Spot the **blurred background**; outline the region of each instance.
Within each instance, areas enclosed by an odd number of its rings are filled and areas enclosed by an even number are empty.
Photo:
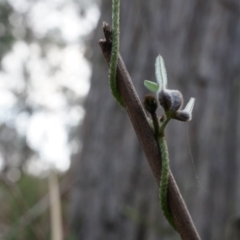
[[[111,22],[111,1],[87,0],[0,0],[0,186],[0,239],[13,240],[17,239],[86,240],[135,240],[180,239],[163,217],[158,201],[158,188],[127,115],[111,96],[108,84],[108,70],[97,41],[103,37],[101,26],[103,21]],[[171,168],[201,237],[205,240],[240,239],[240,148],[240,3],[236,0],[207,0],[179,1],[169,0],[133,1],[121,0],[121,37],[120,50],[141,100],[148,91],[143,87],[144,79],[155,81],[154,67],[156,55],[161,54],[165,61],[170,89],[179,89],[187,102],[191,96],[196,98],[192,121],[186,124],[175,121],[170,122],[166,133],[170,154]]]
[[[100,16],[99,2],[94,1],[48,0],[0,0],[0,116],[0,185],[0,201],[1,205],[0,218],[0,239],[72,239],[69,227],[69,196],[71,188],[71,179],[68,174],[72,155],[78,153],[81,149],[81,140],[76,130],[82,123],[84,116],[83,100],[88,92],[90,85],[91,65],[89,59],[92,54],[89,40]],[[59,202],[56,197],[61,194],[61,205],[54,210],[49,209],[51,199],[57,207]],[[61,234],[53,234],[54,225],[63,224]],[[58,174],[59,182],[56,186],[56,176]],[[51,187],[54,195],[51,197]]]

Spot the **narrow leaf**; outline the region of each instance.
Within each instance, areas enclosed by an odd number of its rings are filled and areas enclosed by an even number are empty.
[[[157,83],[147,80],[144,81],[144,86],[149,90],[152,92],[156,93],[157,92],[159,88]]]
[[[159,90],[162,90],[166,88],[167,84],[167,75],[165,66],[163,58],[162,58],[160,54],[156,59],[155,68],[155,72],[157,81],[159,85]]]

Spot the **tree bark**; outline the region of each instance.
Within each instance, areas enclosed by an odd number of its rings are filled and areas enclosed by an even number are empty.
[[[121,0],[121,38],[120,51],[138,92],[143,97],[146,92],[143,87],[143,79],[154,80],[154,64],[156,56],[160,53],[165,60],[170,88],[181,90],[187,102],[191,96],[196,97],[196,105],[193,114],[193,119],[189,126],[173,121],[167,128],[167,140],[169,145],[171,166],[173,174],[176,178],[202,239],[223,239],[227,222],[230,217],[239,213],[240,207],[240,190],[239,186],[240,152],[238,147],[240,140],[239,118],[240,88],[239,80],[240,52],[240,4],[236,1],[215,0],[175,1],[133,1]],[[75,158],[73,166],[76,179],[72,194],[72,209],[71,216],[73,229],[78,239],[127,239],[145,240],[166,239],[169,233],[174,240],[179,238],[172,232],[163,218],[158,201],[158,188],[126,114],[112,98],[108,84],[107,68],[97,43],[102,36],[101,25],[103,20],[110,22],[111,14],[111,1],[102,1],[102,16],[94,38],[93,72],[91,88],[85,104],[86,110],[85,120],[81,129],[82,151]]]

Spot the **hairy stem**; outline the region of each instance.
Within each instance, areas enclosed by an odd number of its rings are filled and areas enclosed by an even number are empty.
[[[120,25],[120,0],[113,0],[112,3],[112,45],[111,58],[109,72],[110,87],[113,95],[118,103],[122,106],[124,106],[124,103],[120,94],[117,88],[116,80],[116,76],[118,60],[119,45]]]
[[[158,138],[158,143],[160,148],[162,160],[161,173],[160,183],[159,192],[159,196],[161,207],[165,217],[173,228],[176,229],[172,214],[169,207],[168,200],[168,192],[169,174],[170,170],[169,163],[169,158],[167,145],[165,139],[163,135],[159,135]]]

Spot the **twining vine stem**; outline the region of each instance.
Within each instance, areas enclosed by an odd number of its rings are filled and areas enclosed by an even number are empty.
[[[160,183],[161,167],[159,159],[161,159],[161,154],[153,132],[149,124],[140,100],[135,90],[128,72],[122,59],[120,55],[118,55],[118,62],[116,76],[116,84],[125,106],[127,112],[138,137],[153,173],[156,179],[158,184]],[[180,193],[171,171],[169,171],[168,196],[168,204],[172,213],[175,225],[177,230],[181,236],[182,240],[200,240],[199,235],[193,223],[184,201]],[[104,23],[103,28],[105,39],[99,41],[99,43],[106,61],[109,65],[111,57],[112,35],[111,29],[108,24]]]
[[[168,204],[168,200],[167,196],[169,179],[169,174],[170,170],[169,165],[169,161],[168,150],[165,138],[162,134],[162,136],[158,136],[158,143],[160,147],[160,150],[163,161],[162,162],[161,178],[160,182],[159,191],[159,196],[161,207],[166,218],[171,225],[174,229],[176,228],[175,225],[172,214],[169,208]]]
[[[149,124],[152,129],[153,129],[155,137],[159,147],[162,161],[161,162],[161,175],[159,187],[159,198],[161,207],[164,215],[168,221],[171,226],[176,230],[176,228],[172,214],[170,209],[168,205],[168,191],[169,173],[170,169],[169,162],[169,157],[167,145],[164,135],[164,131],[165,127],[169,121],[171,117],[165,118],[163,115],[160,119],[157,117],[157,113],[156,111],[158,107],[158,101],[154,96],[150,95],[146,95],[143,100],[143,104],[146,110],[150,113],[152,119],[148,119]]]
[[[118,103],[122,106],[124,106],[124,103],[118,91],[116,83],[116,75],[118,59],[119,46],[120,26],[120,22],[119,24],[120,18],[120,0],[113,0],[112,3],[112,30],[113,28],[112,35],[112,45],[111,58],[109,70],[109,75],[110,87],[113,95]]]

